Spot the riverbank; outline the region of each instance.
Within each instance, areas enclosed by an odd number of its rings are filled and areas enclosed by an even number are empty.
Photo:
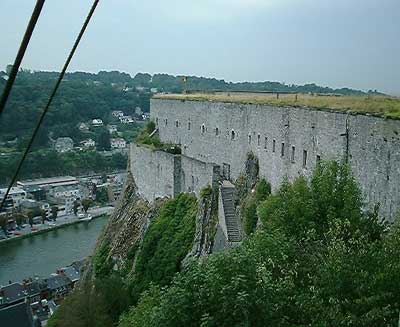
[[[12,236],[6,239],[0,240],[0,244],[8,243],[46,233],[73,225],[91,221],[81,219],[74,215],[68,215],[66,216],[62,216],[57,218],[56,222],[48,222],[45,224],[41,224],[34,226],[38,230],[33,230],[29,227],[25,227],[25,230],[20,231],[21,234]],[[105,216],[111,214],[114,207],[109,206],[107,207],[94,208],[88,211],[88,215],[91,215],[93,220],[94,219]]]

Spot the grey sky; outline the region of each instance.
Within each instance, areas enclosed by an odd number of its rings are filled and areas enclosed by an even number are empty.
[[[400,96],[400,0],[149,0],[145,1],[127,0],[101,0],[96,14],[70,67],[72,71],[77,70],[96,72],[100,70],[121,70],[133,74],[140,72],[182,74],[222,78],[228,81],[251,81],[272,80],[290,83],[314,83],[336,87],[349,87],[365,89],[377,89]],[[60,70],[91,4],[91,0],[47,0],[33,39],[22,66],[36,70]],[[34,4],[36,0],[0,0],[0,68],[13,61]]]

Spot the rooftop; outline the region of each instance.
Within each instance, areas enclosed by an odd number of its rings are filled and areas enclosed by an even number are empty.
[[[61,176],[63,177],[44,178],[32,180],[18,181],[17,184],[18,185],[22,187],[33,186],[41,186],[52,185],[50,186],[63,185],[75,184],[79,183],[79,182],[76,177],[66,176]]]
[[[1,309],[0,310],[0,321],[2,327],[33,327],[34,325],[33,321],[32,312],[30,306],[27,302],[23,302]]]
[[[400,98],[396,97],[375,95],[365,96],[343,96],[332,94],[296,94],[292,93],[286,94],[269,93],[255,92],[212,92],[208,93],[176,94],[158,94],[152,98],[157,99],[184,100],[193,101],[204,101],[232,103],[251,104],[260,104],[278,106],[290,106],[323,109],[328,109],[340,111],[348,111],[365,114],[367,113],[389,118],[400,119]]]

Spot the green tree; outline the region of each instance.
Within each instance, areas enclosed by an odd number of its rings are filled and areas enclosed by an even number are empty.
[[[86,214],[89,208],[93,203],[94,202],[90,199],[83,199],[81,202],[82,205],[85,213]]]
[[[244,204],[242,207],[242,213],[244,221],[244,232],[248,235],[249,235],[254,232],[255,228],[256,228],[258,219],[257,212],[257,202],[255,197],[250,195],[244,200]]]
[[[7,228],[8,222],[7,222],[8,220],[7,215],[0,215],[0,226],[6,236],[7,234]]]
[[[266,200],[267,198],[271,193],[271,184],[266,181],[266,180],[262,178],[257,183],[255,189],[255,195],[257,203],[259,203],[262,201]]]
[[[102,188],[97,188],[96,193],[96,201],[101,203],[105,203],[109,202],[108,193],[106,188],[104,187],[100,187]]]
[[[80,204],[78,200],[75,200],[73,206],[73,211],[75,216],[77,216],[77,215],[79,208]]]
[[[24,215],[20,212],[16,212],[14,215],[14,218],[16,222],[17,226],[21,227],[23,224],[25,219]]]
[[[32,219],[35,217],[40,214],[40,213],[37,208],[33,208],[35,209],[31,209],[27,210],[26,214],[28,218],[28,222],[31,228],[33,227],[34,220]]]
[[[56,221],[58,213],[59,210],[57,206],[53,205],[51,208],[51,214],[53,221]]]
[[[108,131],[106,130],[102,130],[99,135],[97,139],[97,149],[101,151],[108,150],[112,149],[111,148],[110,136]]]
[[[42,209],[41,212],[41,218],[42,224],[44,224],[46,219],[47,219],[47,215],[45,210]]]

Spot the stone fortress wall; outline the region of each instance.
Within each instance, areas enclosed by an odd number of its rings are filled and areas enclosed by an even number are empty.
[[[155,150],[145,146],[141,146],[131,143],[130,154],[130,168],[133,176],[138,187],[138,193],[144,198],[150,202],[157,198],[168,197],[173,197],[182,192],[192,192],[199,196],[201,189],[209,185],[212,185],[219,175],[219,166],[211,163],[204,162],[182,155],[175,155],[159,150]]]
[[[242,171],[248,152],[252,152],[259,158],[260,174],[270,182],[275,191],[286,176],[291,180],[301,175],[309,177],[319,160],[347,158],[368,203],[381,203],[381,214],[392,220],[400,208],[400,121],[380,118],[369,115],[306,108],[278,107],[264,105],[161,99],[151,99],[151,119],[156,122],[160,139],[164,142],[180,144],[182,149],[182,156],[177,156],[132,145],[131,152],[131,169],[141,192],[150,200],[163,196],[172,196],[182,191],[193,191],[198,194],[201,188],[213,182],[215,176],[219,173],[232,180],[236,179]]]

